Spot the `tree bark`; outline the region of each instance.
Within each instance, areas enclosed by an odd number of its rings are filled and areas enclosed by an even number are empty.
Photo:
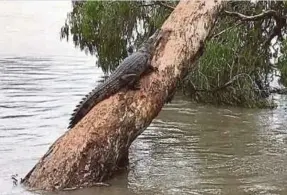
[[[136,91],[123,90],[96,105],[76,126],[68,131],[53,144],[48,151],[39,161],[31,171],[27,174],[23,180],[23,184],[31,189],[46,190],[60,190],[70,188],[76,188],[92,186],[97,183],[108,179],[123,167],[128,164],[128,150],[131,144],[149,125],[158,114],[170,96],[175,90],[177,82],[186,74],[189,67],[194,61],[198,55],[203,43],[213,26],[223,2],[220,0],[198,0],[196,1],[181,1],[162,26],[162,30],[169,32],[161,41],[153,57],[152,65],[158,67],[158,71],[145,76],[141,80],[141,89]]]

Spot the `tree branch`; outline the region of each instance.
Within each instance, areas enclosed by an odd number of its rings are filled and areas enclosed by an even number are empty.
[[[141,6],[146,7],[151,6],[155,6],[156,4],[155,3],[145,4],[141,3]]]
[[[237,75],[236,75],[230,80],[224,84],[220,86],[213,89],[195,89],[196,92],[208,92],[213,93],[224,89],[228,87],[235,81],[239,79],[240,77],[247,76],[251,79],[249,80],[252,80],[248,74],[242,73]]]
[[[237,12],[233,12],[225,10],[224,9],[224,13],[225,13],[230,16],[234,16],[238,18],[243,21],[257,21],[263,19],[265,19],[267,17],[274,16],[274,17],[276,16],[277,18],[277,12],[274,10],[268,10],[256,15],[250,16],[245,15]]]
[[[281,16],[274,10],[268,10],[256,15],[250,16],[245,15],[237,12],[233,12],[225,10],[224,9],[224,13],[230,16],[234,16],[238,18],[242,21],[258,21],[264,19],[265,19],[268,17],[273,17],[276,22],[276,26],[275,26],[270,34],[266,40],[263,44],[265,46],[269,45],[273,38],[277,36],[280,38],[282,38],[282,29],[286,24],[286,22],[287,16]]]
[[[158,5],[168,9],[168,10],[172,11],[176,8],[172,6],[167,4],[168,3],[166,3],[162,1],[155,1],[152,3],[147,4],[141,3],[141,6],[153,6]]]
[[[172,6],[167,4],[162,1],[155,1],[155,4],[157,4],[166,8],[170,10],[171,11],[172,11],[176,8]]]
[[[210,39],[216,38],[217,37],[229,30],[243,23],[240,22],[236,24],[235,25],[225,29],[218,33],[210,37]]]
[[[287,88],[274,88],[269,91],[271,93],[283,94],[286,95],[287,93]]]

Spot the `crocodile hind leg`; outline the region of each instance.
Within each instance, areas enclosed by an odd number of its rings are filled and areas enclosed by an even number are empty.
[[[128,74],[121,77],[122,82],[123,82],[127,83],[127,87],[132,90],[138,90],[140,89],[139,76],[135,74]]]
[[[149,74],[153,72],[158,72],[158,68],[151,65],[150,64],[145,72],[145,74]]]
[[[135,78],[133,79],[135,80],[131,80],[128,84],[128,88],[131,90],[139,90],[140,88],[140,86],[139,77]]]
[[[138,90],[142,87],[140,87],[140,83],[139,80],[137,80],[132,83],[128,85],[129,89],[134,90]]]
[[[129,89],[135,90],[139,90],[140,88],[140,81],[139,83],[140,77],[134,77],[131,81],[130,79],[130,83],[127,85],[131,88]],[[146,70],[143,74],[144,75],[150,74],[150,73],[154,72],[158,72],[158,68],[153,66],[149,64]]]

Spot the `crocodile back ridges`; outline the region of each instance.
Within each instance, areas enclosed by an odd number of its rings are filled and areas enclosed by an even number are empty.
[[[86,95],[85,96],[79,103],[73,111],[72,117],[70,118],[70,122],[68,128],[72,128],[73,127],[92,109],[93,105],[94,106],[100,102],[112,93],[114,91],[111,89],[109,89],[113,86],[117,86],[117,80],[114,80],[114,82],[106,82],[99,85]]]
[[[105,82],[99,85],[83,98],[75,108],[71,118],[70,117],[70,122],[68,128],[72,128],[97,104],[106,98],[110,96],[115,93],[128,84],[129,81],[121,81],[121,77],[127,74],[131,74],[136,73],[139,77],[146,70],[147,58],[148,56],[144,55],[139,52],[136,52],[135,55],[132,55],[125,59],[121,64],[110,76]]]

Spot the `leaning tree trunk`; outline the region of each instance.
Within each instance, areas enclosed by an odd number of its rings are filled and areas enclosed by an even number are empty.
[[[221,0],[198,0],[196,1],[181,1],[162,26],[162,30],[170,32],[161,41],[155,53],[152,61],[152,65],[158,68],[159,71],[146,76],[141,79],[141,89],[137,91],[122,91],[96,105],[75,127],[68,131],[53,144],[48,151],[25,177],[22,183],[32,189],[51,190],[82,187],[91,186],[98,182],[108,179],[122,167],[128,164],[128,150],[131,144],[144,130],[160,112],[166,101],[175,90],[177,82],[186,74],[189,67],[199,54],[198,52],[214,24],[222,4]]]

